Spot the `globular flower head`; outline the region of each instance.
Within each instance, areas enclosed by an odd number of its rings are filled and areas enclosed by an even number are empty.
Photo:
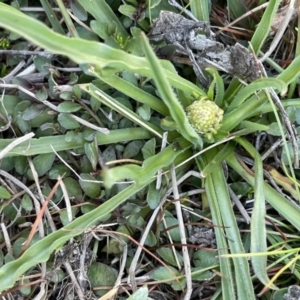
[[[220,128],[223,117],[224,111],[220,108],[212,101],[208,100],[201,99],[196,101],[192,104],[186,108],[187,114],[188,119],[190,123],[197,132],[203,135],[208,139],[211,139],[214,134],[216,134],[218,129]]]

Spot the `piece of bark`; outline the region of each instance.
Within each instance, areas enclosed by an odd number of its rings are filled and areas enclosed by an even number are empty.
[[[164,40],[168,44],[174,45],[178,54],[189,56],[197,76],[202,83],[206,80],[202,78],[201,69],[211,67],[241,78],[249,82],[259,78],[260,73],[255,59],[251,52],[240,44],[232,46],[226,46],[216,40],[207,22],[197,22],[186,18],[178,14],[167,11],[162,11],[158,19],[154,21],[153,27],[149,34],[149,39],[156,41]]]

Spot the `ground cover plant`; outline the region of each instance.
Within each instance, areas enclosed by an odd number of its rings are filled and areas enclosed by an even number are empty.
[[[0,286],[1,296],[24,299],[141,299],[291,299],[299,294],[298,233],[300,229],[298,135],[300,120],[298,34],[296,1],[245,2],[235,1],[216,3],[193,1],[182,7],[182,3],[171,1],[36,1],[0,1],[0,36],[1,104],[0,108],[1,136],[0,143],[1,213]]]

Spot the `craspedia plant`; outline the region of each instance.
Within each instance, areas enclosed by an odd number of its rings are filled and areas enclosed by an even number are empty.
[[[221,125],[223,118],[224,111],[220,108],[212,101],[205,99],[201,99],[196,101],[192,104],[186,108],[187,116],[190,123],[196,131],[200,134],[204,136],[210,141],[215,133],[216,134]]]

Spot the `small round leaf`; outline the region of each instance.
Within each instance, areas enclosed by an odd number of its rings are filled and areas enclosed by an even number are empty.
[[[101,190],[100,183],[94,182],[90,182],[92,181],[96,181],[96,179],[92,176],[88,174],[80,174],[80,178],[84,179],[79,181],[80,185],[83,190],[85,194],[91,198],[98,198],[101,194]]]
[[[8,190],[0,186],[0,199],[9,199],[11,198],[11,194],[7,191]]]
[[[61,113],[70,113],[79,111],[82,107],[80,104],[70,101],[64,101],[64,102],[58,105],[58,111]]]
[[[112,286],[114,285],[117,278],[118,272],[114,269],[102,263],[98,262],[93,262],[90,267],[88,271],[88,278],[92,287],[95,288],[95,287],[108,286]],[[102,296],[107,293],[110,289],[107,289],[103,290],[99,290],[95,291],[95,293],[98,297]]]

